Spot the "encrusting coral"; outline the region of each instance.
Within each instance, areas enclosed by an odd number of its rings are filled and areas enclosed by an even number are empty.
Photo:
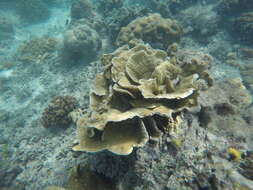
[[[163,132],[169,132],[174,131],[181,121],[180,112],[185,109],[189,110],[197,106],[198,91],[201,87],[203,83],[209,84],[210,78],[206,70],[210,66],[208,62],[198,62],[186,63],[169,60],[170,59],[165,51],[153,49],[149,45],[139,44],[130,49],[127,45],[117,49],[114,53],[104,55],[101,60],[104,67],[104,72],[97,75],[90,96],[90,110],[92,111],[85,114],[75,111],[70,114],[78,129],[78,134],[79,144],[72,149],[76,151],[82,151],[95,152],[106,149],[114,153],[122,155],[126,155],[131,153],[134,147],[141,147],[145,145],[149,139],[156,140],[161,136]]]
[[[126,27],[122,27],[121,31],[119,33],[116,41],[116,45],[119,46],[127,44],[132,40],[142,40],[146,43],[149,43],[152,47],[165,49],[171,44],[179,41],[182,34],[183,34],[183,30],[181,26],[177,23],[177,21],[169,19],[166,19],[160,16],[161,15],[156,13],[154,14],[150,14],[146,16],[139,18],[136,19],[127,25]]]

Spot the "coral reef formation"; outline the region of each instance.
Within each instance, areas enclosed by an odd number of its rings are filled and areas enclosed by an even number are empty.
[[[230,154],[230,159],[234,161],[239,161],[241,158],[241,152],[240,152],[234,148],[231,148],[231,146],[228,150],[229,156]]]
[[[226,64],[227,64],[236,68],[237,68],[240,72],[243,82],[247,88],[250,92],[253,92],[253,77],[252,79],[253,73],[253,65],[249,62],[248,61],[243,64],[240,63],[238,59],[238,58],[235,53],[229,53],[228,58],[227,56]],[[242,49],[241,50],[241,56],[245,59],[249,59],[251,56],[251,52],[252,50],[248,48],[244,48]]]
[[[249,64],[241,65],[239,66],[240,74],[242,75],[243,81],[250,91],[253,92],[253,66],[250,62]]]
[[[23,21],[27,23],[35,23],[44,21],[49,18],[50,14],[49,8],[43,0],[18,0],[16,3],[16,10],[17,12],[20,16]]]
[[[1,17],[0,15],[0,41],[3,40],[9,39],[13,38],[14,33],[14,29],[13,25],[9,19],[5,17]]]
[[[151,0],[147,1],[143,0],[132,0],[130,1],[133,5],[135,3],[142,4],[149,8],[150,9],[154,12],[159,12],[162,16],[166,17],[170,17],[173,14],[175,14],[184,9],[198,2],[198,0]]]
[[[49,186],[42,190],[101,190],[99,189],[108,190],[115,190],[114,185],[114,183],[100,174],[97,173],[92,171],[87,164],[78,164],[77,166],[73,167],[70,171],[69,178],[67,183],[64,187],[54,186]]]
[[[235,183],[248,189],[252,183],[241,177],[232,164],[236,164],[242,162],[244,166],[240,169],[244,176],[249,176],[252,172],[248,169],[243,169],[246,165],[250,163],[242,158],[235,162],[229,163],[231,159],[231,155],[230,147],[235,147],[234,140],[225,141],[224,139],[214,135],[205,129],[200,128],[195,117],[191,114],[184,112],[183,119],[180,129],[183,130],[181,138],[174,138],[166,133],[160,138],[158,146],[150,142],[142,148],[138,149],[132,154],[127,157],[121,157],[117,155],[112,155],[107,152],[101,152],[93,155],[91,159],[91,163],[96,172],[100,173],[116,182],[117,186],[121,190],[130,189],[185,189],[218,189],[222,187],[224,189],[231,189]],[[232,101],[236,108],[242,110],[251,103],[249,100],[250,96],[240,82],[231,80],[221,84],[215,84],[214,89],[210,89],[201,93],[201,104],[210,106],[209,110],[211,119],[210,123],[208,127],[216,128],[218,134],[222,134],[226,137],[232,133],[237,139],[240,136],[233,127],[237,126],[244,130],[249,130],[251,126],[245,126],[242,120],[239,120],[240,124],[236,121],[238,116],[233,115],[231,119],[231,123],[224,122],[224,120],[230,120],[229,116],[224,119],[224,116],[219,117],[213,109],[218,102],[223,102]],[[219,157],[222,152],[226,154],[226,160]],[[202,99],[207,92],[209,99]],[[206,164],[209,166],[204,170],[200,169]],[[231,183],[223,183],[228,177]],[[227,146],[231,141],[233,146]],[[248,136],[250,141],[252,132]],[[236,148],[240,153],[242,149]],[[219,96],[213,96],[218,92]],[[232,99],[238,99],[237,103]],[[222,175],[225,171],[227,176]],[[238,174],[238,179],[234,176]],[[219,101],[215,101],[218,97]],[[176,142],[180,139],[180,143]],[[181,181],[182,177],[185,180]],[[244,96],[239,97],[240,94]],[[177,149],[174,145],[178,146]],[[206,100],[209,102],[204,102]]]
[[[116,45],[119,46],[126,44],[127,44],[132,40],[142,40],[146,43],[148,43],[153,47],[162,49],[166,49],[168,46],[174,42],[179,42],[180,38],[183,33],[183,31],[182,27],[178,24],[176,20],[166,19],[162,17],[158,14],[150,14],[150,15],[139,18],[136,19],[129,24],[125,27],[123,27],[119,33],[116,41]]]
[[[253,42],[253,36],[252,38],[253,28],[253,12],[245,12],[235,19],[233,26],[234,26],[235,34],[238,38],[239,35],[240,40],[241,40],[250,44]]]
[[[106,16],[112,11],[117,10],[115,9],[120,9],[123,5],[123,0],[102,0],[98,1],[96,5],[97,5],[98,12],[102,13],[105,17]]]
[[[208,117],[211,118],[208,122],[208,131],[220,136],[222,136],[227,139],[231,142],[231,147],[241,150],[240,146],[235,146],[235,141],[238,144],[246,142],[246,143],[250,143],[253,132],[249,124],[251,121],[250,111],[249,108],[252,103],[252,98],[248,91],[239,78],[235,78],[216,83],[213,87],[206,91],[201,94],[200,103],[203,106],[209,106]]]
[[[116,42],[115,41],[121,28],[127,25],[132,21],[139,17],[142,17],[147,15],[150,11],[144,7],[140,6],[132,6],[130,7],[124,7],[116,9],[110,10],[108,13],[107,12],[105,17],[103,17],[104,19],[105,26],[107,30],[112,42]]]
[[[47,190],[95,190],[99,189],[114,190],[239,190],[252,189],[253,153],[252,137],[253,115],[252,97],[249,92],[252,87],[252,32],[252,0],[0,0],[0,17],[4,19],[0,23],[0,39],[0,51],[0,186],[0,190],[40,190],[48,186]],[[72,94],[80,100],[81,108],[77,110],[76,100],[70,100],[64,96],[53,99],[43,113],[47,99],[58,94]],[[121,27],[129,27],[126,40],[117,44]],[[61,64],[61,57],[66,63],[97,60],[88,64]],[[24,12],[15,12],[21,1],[27,8]],[[39,16],[45,10],[53,14],[45,23],[47,17]],[[176,19],[182,26],[173,28],[171,19]],[[178,36],[166,32],[168,26],[172,31],[182,33]],[[71,117],[78,127],[68,127]],[[28,2],[43,5],[32,8],[28,6]],[[102,56],[101,60],[97,62],[100,53],[114,52]],[[211,71],[215,84],[210,77],[206,70]],[[63,47],[61,54],[57,54],[58,47]],[[241,40],[249,43],[247,47],[242,45]],[[204,53],[213,53],[214,59]],[[115,52],[115,45],[121,46]],[[230,29],[231,36],[225,29]],[[175,42],[180,41],[180,48]],[[228,65],[224,64],[226,56]],[[145,44],[137,44],[143,40]],[[36,24],[27,25],[23,22]]]
[[[81,23],[77,22],[70,26],[70,28],[66,31],[64,35],[64,39],[62,51],[62,56],[63,62],[69,62],[73,63],[85,60],[90,61],[94,59],[98,54],[99,50],[101,49],[102,43],[101,39],[96,31],[93,29],[88,25]]]
[[[48,107],[45,108],[42,114],[41,121],[42,125],[46,128],[57,127],[66,127],[71,123],[71,119],[69,118],[68,114],[76,108],[78,104],[75,98],[71,96],[55,96],[50,102],[48,106]]]
[[[45,190],[66,190],[66,189],[61,187],[55,186],[50,186],[44,189]]]
[[[251,0],[222,0],[218,3],[217,8],[217,9],[220,14],[223,14],[234,15],[236,12],[237,14],[243,11],[251,10],[253,7]]]
[[[252,36],[250,35],[252,32],[252,13],[249,11],[252,11],[253,5],[251,1],[252,0],[221,0],[217,5],[216,9],[218,13],[221,17],[220,27],[225,27],[231,34],[236,40],[240,40],[243,42],[250,43],[252,40]]]
[[[90,0],[76,0],[78,1],[74,1],[71,7],[71,19],[73,20],[78,19],[87,18],[91,17],[94,13],[92,11],[92,6],[90,2],[88,1]]]
[[[211,85],[211,79],[206,71],[210,67],[209,63],[203,60],[199,61],[182,57],[180,53],[178,59],[174,58],[171,62],[165,51],[152,49],[149,45],[139,44],[131,49],[127,46],[119,47],[115,52],[103,56],[101,61],[105,68],[104,72],[96,76],[94,87],[90,96],[90,106],[91,112],[83,115],[77,111],[71,113],[73,120],[77,125],[78,129],[78,133],[79,145],[75,146],[72,150],[81,151],[95,152],[106,149],[117,154],[130,154],[134,147],[141,147],[145,145],[149,139],[156,141],[161,136],[162,132],[169,132],[175,130],[180,123],[180,111],[187,109],[189,110],[197,105],[198,90],[205,86]]]
[[[27,63],[35,62],[36,63],[41,63],[46,59],[49,57],[50,53],[54,52],[57,48],[58,41],[56,38],[48,37],[44,36],[46,37],[37,38],[33,38],[29,40],[24,42],[19,46],[18,51],[17,59],[22,62]]]
[[[178,16],[178,20],[180,20],[182,24],[185,29],[185,34],[189,34],[195,39],[199,42],[205,43],[209,41],[212,36],[216,35],[219,30],[220,17],[213,9],[212,11],[212,6],[207,6],[202,8],[198,8],[201,6],[199,4],[195,6],[192,6],[180,12]],[[200,11],[195,11],[198,10]]]
[[[71,170],[70,175],[68,182],[66,186],[66,190],[84,190],[93,189],[114,190],[113,183],[102,176],[95,173],[90,170],[88,165],[83,165],[78,165]]]

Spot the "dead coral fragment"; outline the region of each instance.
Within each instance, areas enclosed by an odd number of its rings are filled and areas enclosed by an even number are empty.
[[[122,28],[118,35],[116,42],[117,45],[120,46],[126,44],[130,44],[128,43],[132,40],[140,39],[142,40],[146,43],[150,43],[153,47],[165,49],[171,44],[174,42],[178,42],[179,41],[182,34],[183,34],[183,30],[181,26],[177,23],[177,21],[169,19],[166,19],[160,16],[160,14],[151,14],[149,15],[144,17],[138,18],[133,21],[125,27]]]
[[[132,153],[133,147],[143,147],[149,139],[157,140],[161,136],[163,132],[169,132],[177,127],[180,123],[180,112],[184,109],[189,109],[197,105],[198,87],[198,82],[202,80],[207,81],[202,77],[205,69],[198,69],[195,74],[192,69],[192,64],[197,68],[199,63],[197,62],[191,64],[187,64],[182,67],[177,62],[171,63],[165,51],[156,50],[147,45],[140,44],[130,49],[127,45],[119,48],[111,54],[104,55],[101,61],[105,68],[103,73],[97,75],[90,97],[90,106],[91,112],[87,114],[80,114],[76,111],[71,113],[78,128],[78,134],[79,144],[72,149],[79,151],[97,152],[106,149],[114,153],[123,155]]]

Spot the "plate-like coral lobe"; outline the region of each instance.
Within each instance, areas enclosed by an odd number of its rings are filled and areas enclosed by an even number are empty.
[[[185,109],[189,109],[193,107],[197,106],[197,101],[198,91],[200,87],[199,82],[203,83],[203,81],[208,83],[206,70],[208,62],[205,65],[202,61],[197,61],[190,63],[172,62],[165,51],[154,49],[147,45],[140,44],[130,49],[127,45],[119,48],[114,52],[103,56],[101,62],[105,67],[103,73],[97,75],[95,80],[93,89],[90,95],[90,113],[86,114],[81,114],[77,111],[70,114],[78,127],[78,134],[79,144],[72,149],[79,151],[97,152],[106,149],[114,153],[122,155],[130,154],[134,147],[141,147],[145,145],[149,139],[155,140],[160,137],[163,132],[169,132],[177,127],[180,123],[180,112]],[[193,67],[197,69],[194,72]]]

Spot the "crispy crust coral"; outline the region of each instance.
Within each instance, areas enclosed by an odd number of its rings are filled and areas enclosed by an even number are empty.
[[[95,152],[106,149],[114,153],[123,155],[130,154],[134,147],[139,147],[144,146],[149,139],[158,139],[162,134],[162,132],[168,132],[176,127],[180,124],[180,111],[197,106],[198,86],[198,82],[206,79],[201,75],[205,70],[200,62],[194,62],[195,66],[199,70],[193,71],[191,63],[182,67],[177,63],[172,63],[167,55],[165,51],[156,50],[147,45],[140,44],[130,49],[127,45],[119,48],[111,54],[104,55],[101,61],[105,68],[103,73],[97,75],[90,96],[90,113],[83,115],[75,120],[78,127],[78,134],[79,144],[72,149],[78,151],[82,151]],[[79,113],[77,112],[71,112],[73,119]]]

